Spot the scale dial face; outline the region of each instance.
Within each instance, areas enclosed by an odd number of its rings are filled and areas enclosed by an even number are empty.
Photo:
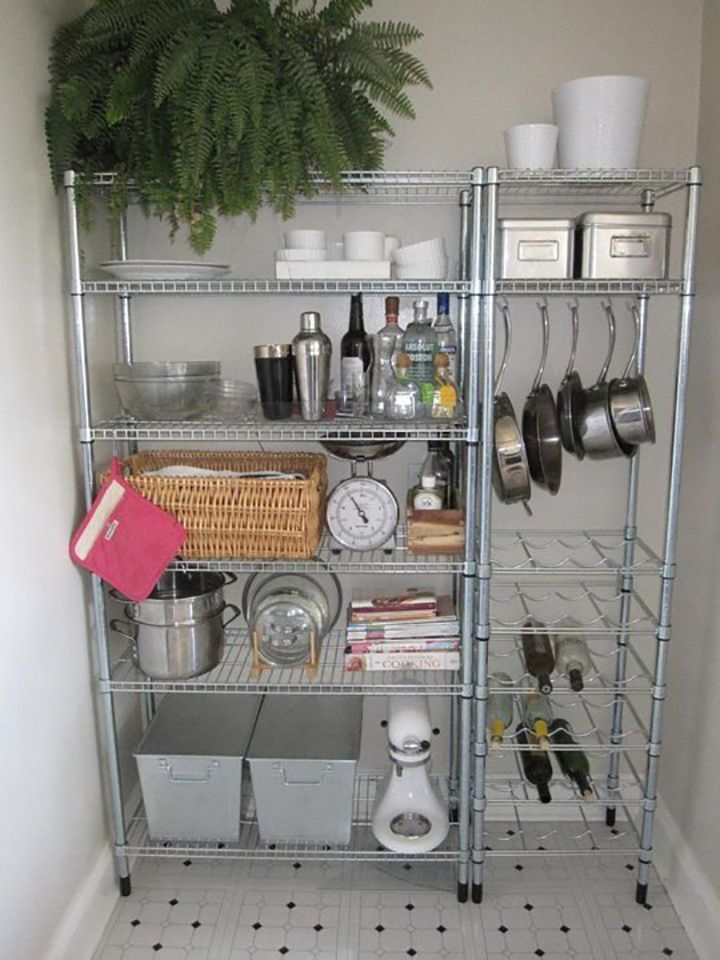
[[[360,551],[377,549],[382,546],[394,535],[399,517],[398,501],[387,485],[373,478],[365,477],[361,478],[355,477],[341,482],[333,489],[328,498],[326,516],[328,529],[336,541],[347,549]]]

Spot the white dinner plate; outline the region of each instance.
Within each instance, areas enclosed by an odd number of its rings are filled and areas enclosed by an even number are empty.
[[[127,260],[107,261],[100,264],[101,268],[121,280],[208,280],[220,276],[229,270],[229,264],[203,263],[190,261],[144,260]]]

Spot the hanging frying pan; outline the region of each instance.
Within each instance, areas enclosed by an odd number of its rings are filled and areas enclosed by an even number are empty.
[[[577,299],[567,301],[572,323],[572,343],[569,361],[558,391],[556,401],[558,422],[562,445],[567,452],[573,454],[581,461],[585,456],[580,437],[577,433],[574,420],[576,410],[581,400],[583,389],[581,378],[574,368],[576,358],[579,322],[579,311]]]
[[[503,358],[495,382],[494,418],[493,484],[497,496],[503,503],[510,504],[522,502],[529,511],[526,501],[530,499],[531,489],[527,458],[522,435],[518,426],[513,406],[507,393],[499,391],[506,370],[511,344],[511,323],[508,303],[504,301],[501,305],[505,329],[505,348]]]
[[[549,386],[542,382],[549,345],[549,318],[547,301],[543,299],[537,303],[541,314],[543,329],[543,344],[540,362],[537,373],[523,410],[522,433],[525,444],[530,474],[534,481],[554,495],[559,491],[562,472],[562,445],[554,396]]]

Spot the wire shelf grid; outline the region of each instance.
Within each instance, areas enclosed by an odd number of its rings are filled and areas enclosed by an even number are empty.
[[[675,295],[684,292],[684,281],[676,279],[652,280],[576,279],[555,279],[549,280],[527,279],[498,279],[495,284],[496,293],[503,295],[595,295],[599,294],[634,295]]]
[[[525,858],[541,857],[612,856],[637,856],[640,851],[640,840],[629,809],[623,808],[625,820],[618,820],[615,827],[609,829],[602,821],[591,819],[582,805],[577,804],[578,816],[572,821],[534,822],[525,818],[519,805],[514,806],[514,816],[507,820],[489,822],[485,835],[485,853],[488,858],[500,857]]]
[[[201,559],[178,559],[171,564],[171,569],[185,572],[198,571],[228,571],[238,573],[270,571],[307,572],[322,572],[329,569],[337,574],[370,573],[419,575],[463,573],[465,562],[461,556],[440,554],[415,556],[408,551],[407,528],[403,523],[396,528],[395,546],[387,551],[382,549],[359,551],[336,548],[327,531],[323,534],[315,557],[306,560],[262,559],[242,559],[232,558],[211,560]]]
[[[640,201],[643,191],[650,190],[656,198],[667,196],[687,186],[690,181],[690,170],[686,168],[661,170],[655,169],[620,168],[586,168],[541,170],[527,169],[498,169],[497,180],[501,188],[501,197],[514,200],[527,198],[537,200],[545,198],[555,200],[564,199],[570,202],[590,198],[597,202],[607,199],[635,197]]]
[[[623,592],[606,581],[590,582],[579,580],[558,589],[556,584],[540,584],[522,585],[518,582],[503,582],[492,584],[490,600],[490,615],[491,629],[494,636],[515,635],[520,632],[539,633],[548,632],[555,635],[612,636],[633,634],[654,635],[657,629],[657,618],[636,591],[632,591],[627,621],[623,622],[618,616]]]
[[[263,419],[248,419],[229,422],[210,419],[191,421],[139,421],[125,416],[96,422],[91,431],[93,439],[121,441],[199,441],[222,442],[245,441],[295,441],[344,440],[370,441],[377,440],[417,441],[438,440],[465,440],[469,434],[464,420],[385,421],[368,418],[340,418],[329,421],[304,421],[298,416],[282,421],[270,421]]]
[[[635,539],[634,560],[630,566],[625,563],[624,555],[626,541],[622,530],[509,530],[495,529],[492,535],[492,560],[494,577],[503,579],[542,575],[584,576],[597,575],[658,575],[662,561],[641,538]]]
[[[400,854],[387,850],[378,844],[371,830],[370,822],[376,791],[382,779],[382,775],[366,775],[357,777],[353,806],[353,824],[350,843],[346,846],[339,846],[295,840],[267,842],[260,839],[252,797],[248,798],[247,809],[240,821],[240,839],[236,842],[219,843],[215,841],[149,840],[146,820],[142,808],[129,824],[128,841],[124,849],[126,855],[149,857],[242,859],[283,861],[314,860],[419,862],[424,861],[454,861],[457,857],[457,827],[451,824],[449,835],[445,842],[435,850],[421,854]],[[447,784],[442,780],[434,780],[443,797],[447,801]]]
[[[279,294],[294,295],[311,293],[316,294],[345,295],[356,293],[387,295],[428,295],[440,293],[456,294],[469,293],[470,285],[467,281],[422,279],[414,280],[350,279],[303,280],[245,279],[191,280],[103,280],[87,279],[82,282],[82,292],[87,294],[118,295],[227,295]]]
[[[586,643],[592,666],[591,671],[583,677],[585,692],[598,693],[627,694],[631,693],[648,694],[652,692],[653,676],[635,643],[628,640],[621,646],[614,644],[611,649],[603,649],[602,638],[595,638],[595,642],[590,641]],[[490,673],[489,688],[491,693],[511,692],[518,695],[537,692],[538,687],[537,680],[527,672],[520,637],[505,637],[506,642],[492,647],[489,664]],[[552,675],[554,695],[565,695],[576,696],[565,676]],[[627,653],[627,660],[624,679],[619,682],[615,679],[616,664],[622,651]],[[493,682],[493,675],[496,671],[514,675],[512,686]]]
[[[227,629],[225,649],[221,663],[211,671],[195,678],[168,680],[149,678],[134,664],[131,646],[126,648],[113,664],[110,680],[103,684],[105,689],[116,692],[244,693],[307,694],[410,695],[420,692],[430,695],[454,695],[460,692],[459,674],[455,671],[347,671],[344,660],[345,634],[343,630],[333,631],[321,644],[319,662],[314,675],[302,668],[275,667],[265,669],[256,677],[253,672],[254,658],[247,631]]]

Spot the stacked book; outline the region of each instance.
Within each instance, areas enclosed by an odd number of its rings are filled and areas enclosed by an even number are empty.
[[[459,625],[452,598],[448,596],[437,597],[430,592],[409,591],[401,596],[352,600],[348,610],[345,655],[345,669],[352,671],[430,670],[457,670],[460,665],[459,642]]]

